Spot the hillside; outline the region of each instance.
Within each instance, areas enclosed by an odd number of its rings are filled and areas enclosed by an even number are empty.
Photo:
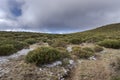
[[[119,23],[117,24],[113,24],[100,27],[95,29],[82,32],[80,32],[69,34],[54,34],[38,33],[22,32],[3,32],[5,31],[0,32],[0,44],[2,45],[9,44],[11,44],[7,46],[13,46],[15,49],[11,48],[11,50],[13,49],[13,51],[12,51],[9,50],[10,53],[8,54],[7,53],[6,51],[6,55],[8,55],[10,54],[26,47],[29,45],[40,42],[46,42],[50,45],[54,45],[55,43],[55,45],[59,43],[72,44],[70,43],[75,44],[79,44],[83,42],[90,42],[94,43],[105,40],[106,39],[120,39],[120,25]],[[18,49],[18,46],[22,46],[20,47]],[[14,44],[19,43],[16,45]]]
[[[84,41],[88,41],[93,40],[93,42],[96,41],[94,42],[99,41],[105,39],[120,39],[120,24],[119,23],[117,24],[112,24],[100,27],[95,29],[82,32],[79,32],[67,35],[70,37],[70,36],[74,36],[74,38],[77,37],[75,38],[80,38]]]
[[[6,32],[4,31],[0,32],[0,80],[52,80],[120,80],[120,28],[120,24],[110,24],[112,25],[108,25],[100,27],[95,29],[82,32],[73,33],[69,34],[52,34],[40,33],[20,32]]]
[[[104,26],[91,30],[92,31],[107,32],[114,31],[112,32],[116,31],[120,31],[120,23],[116,23],[118,24],[112,24]]]
[[[58,43],[59,42],[69,44],[79,44],[83,42],[90,42],[94,43],[105,40],[106,39],[120,39],[120,25],[119,23],[117,24],[113,24],[100,27],[95,29],[82,32],[80,32],[69,34],[54,34],[38,33],[22,32],[3,32],[5,31],[0,32],[0,43],[1,45],[10,44],[9,46],[11,46],[15,47],[14,51],[8,51],[12,53],[13,52],[15,52],[19,50],[28,46],[28,45],[40,42],[46,42],[50,45],[55,44],[55,41],[57,45]],[[13,45],[17,43],[18,43],[17,45]],[[21,46],[19,49],[18,46]]]

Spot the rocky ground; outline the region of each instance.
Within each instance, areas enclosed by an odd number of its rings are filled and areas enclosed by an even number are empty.
[[[15,54],[14,54],[10,56],[4,57],[0,57],[0,80],[64,80],[67,76],[72,68],[74,67],[75,63],[73,60],[65,59],[66,60],[61,61],[57,61],[50,64],[48,64],[37,67],[33,64],[27,64],[24,59],[26,54],[30,51],[36,49],[37,47],[44,46],[49,46],[46,44],[41,45],[39,44],[33,44],[35,45],[31,45],[29,49],[24,49]],[[67,65],[63,64],[64,61],[66,62],[67,60]]]
[[[33,64],[27,64],[24,60],[26,54],[30,51],[38,47],[43,46],[49,46],[46,44],[41,45],[39,44],[35,44],[29,47],[31,48],[28,49],[24,49],[20,51],[16,54],[10,55],[12,56],[4,57],[0,57],[0,80],[110,80],[111,76],[113,76],[114,72],[110,66],[110,63],[116,59],[116,57],[120,56],[120,50],[110,49],[106,49],[105,47],[104,51],[97,53],[96,52],[97,56],[94,56],[86,60],[82,59],[77,59],[74,61],[75,60],[65,59],[64,58],[63,62],[62,61],[57,61],[50,64],[44,65],[37,67]],[[77,46],[86,47],[93,47],[96,45],[92,44],[81,44],[83,45],[78,45]],[[67,50],[70,52],[72,48],[72,47],[77,45],[69,45],[68,44]],[[66,62],[67,60],[67,65],[66,65],[63,63],[64,61]]]

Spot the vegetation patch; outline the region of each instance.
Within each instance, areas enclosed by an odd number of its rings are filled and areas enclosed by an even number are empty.
[[[16,47],[15,49],[14,45],[10,44],[3,44],[5,45],[0,45],[0,56],[6,56],[12,54],[16,52]]]
[[[98,45],[103,46],[107,48],[119,49],[120,47],[120,40],[117,40],[108,39],[104,40],[98,43]]]
[[[15,42],[17,43],[13,44],[16,49],[19,50],[23,49],[24,48],[28,48],[29,46],[27,43],[23,42]]]
[[[67,44],[68,43],[63,40],[54,40],[56,41],[52,42],[51,46],[54,47],[66,47]]]
[[[37,42],[35,39],[31,38],[27,39],[24,41],[29,44],[33,44]]]
[[[29,46],[27,43],[19,41],[13,40],[3,40],[5,41],[1,41],[0,44],[0,56],[6,56],[14,53],[24,48],[28,48]]]
[[[94,50],[90,49],[92,48],[87,47],[83,48],[79,47],[73,47],[73,49],[72,53],[74,54],[80,58],[85,58],[86,59],[94,55]]]
[[[94,49],[95,52],[100,52],[104,50],[104,48],[100,46],[95,46]]]
[[[62,59],[65,55],[66,56],[64,52],[62,51],[58,51],[60,50],[50,47],[39,47],[41,48],[37,48],[37,49],[30,52],[28,54],[26,57],[26,61],[30,63],[35,63],[37,65],[43,64],[50,63],[54,61]]]
[[[81,38],[71,38],[69,41],[69,43],[75,44],[79,44],[83,42]]]

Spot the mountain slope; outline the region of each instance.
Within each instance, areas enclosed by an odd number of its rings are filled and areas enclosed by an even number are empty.
[[[79,32],[67,35],[68,36],[71,38],[71,36],[75,38],[76,37],[77,38],[81,38],[85,41],[92,39],[100,39],[101,41],[101,38],[106,39],[120,39],[120,23],[116,24],[112,24],[100,27],[95,29],[82,32]]]

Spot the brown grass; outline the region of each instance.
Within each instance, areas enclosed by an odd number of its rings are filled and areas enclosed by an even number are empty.
[[[97,60],[81,60],[81,63],[78,62],[77,65],[76,69],[74,70],[72,74],[72,79],[70,80],[111,80],[112,76],[114,76],[116,72],[114,70],[111,66],[110,64],[113,63],[111,62],[116,60],[116,57],[120,56],[120,50],[110,49],[106,49],[102,52],[96,54],[100,54],[98,55],[102,57],[101,58]],[[90,46],[88,43],[89,48],[91,45],[92,47],[94,46],[90,44]],[[87,46],[86,44],[85,47]]]

